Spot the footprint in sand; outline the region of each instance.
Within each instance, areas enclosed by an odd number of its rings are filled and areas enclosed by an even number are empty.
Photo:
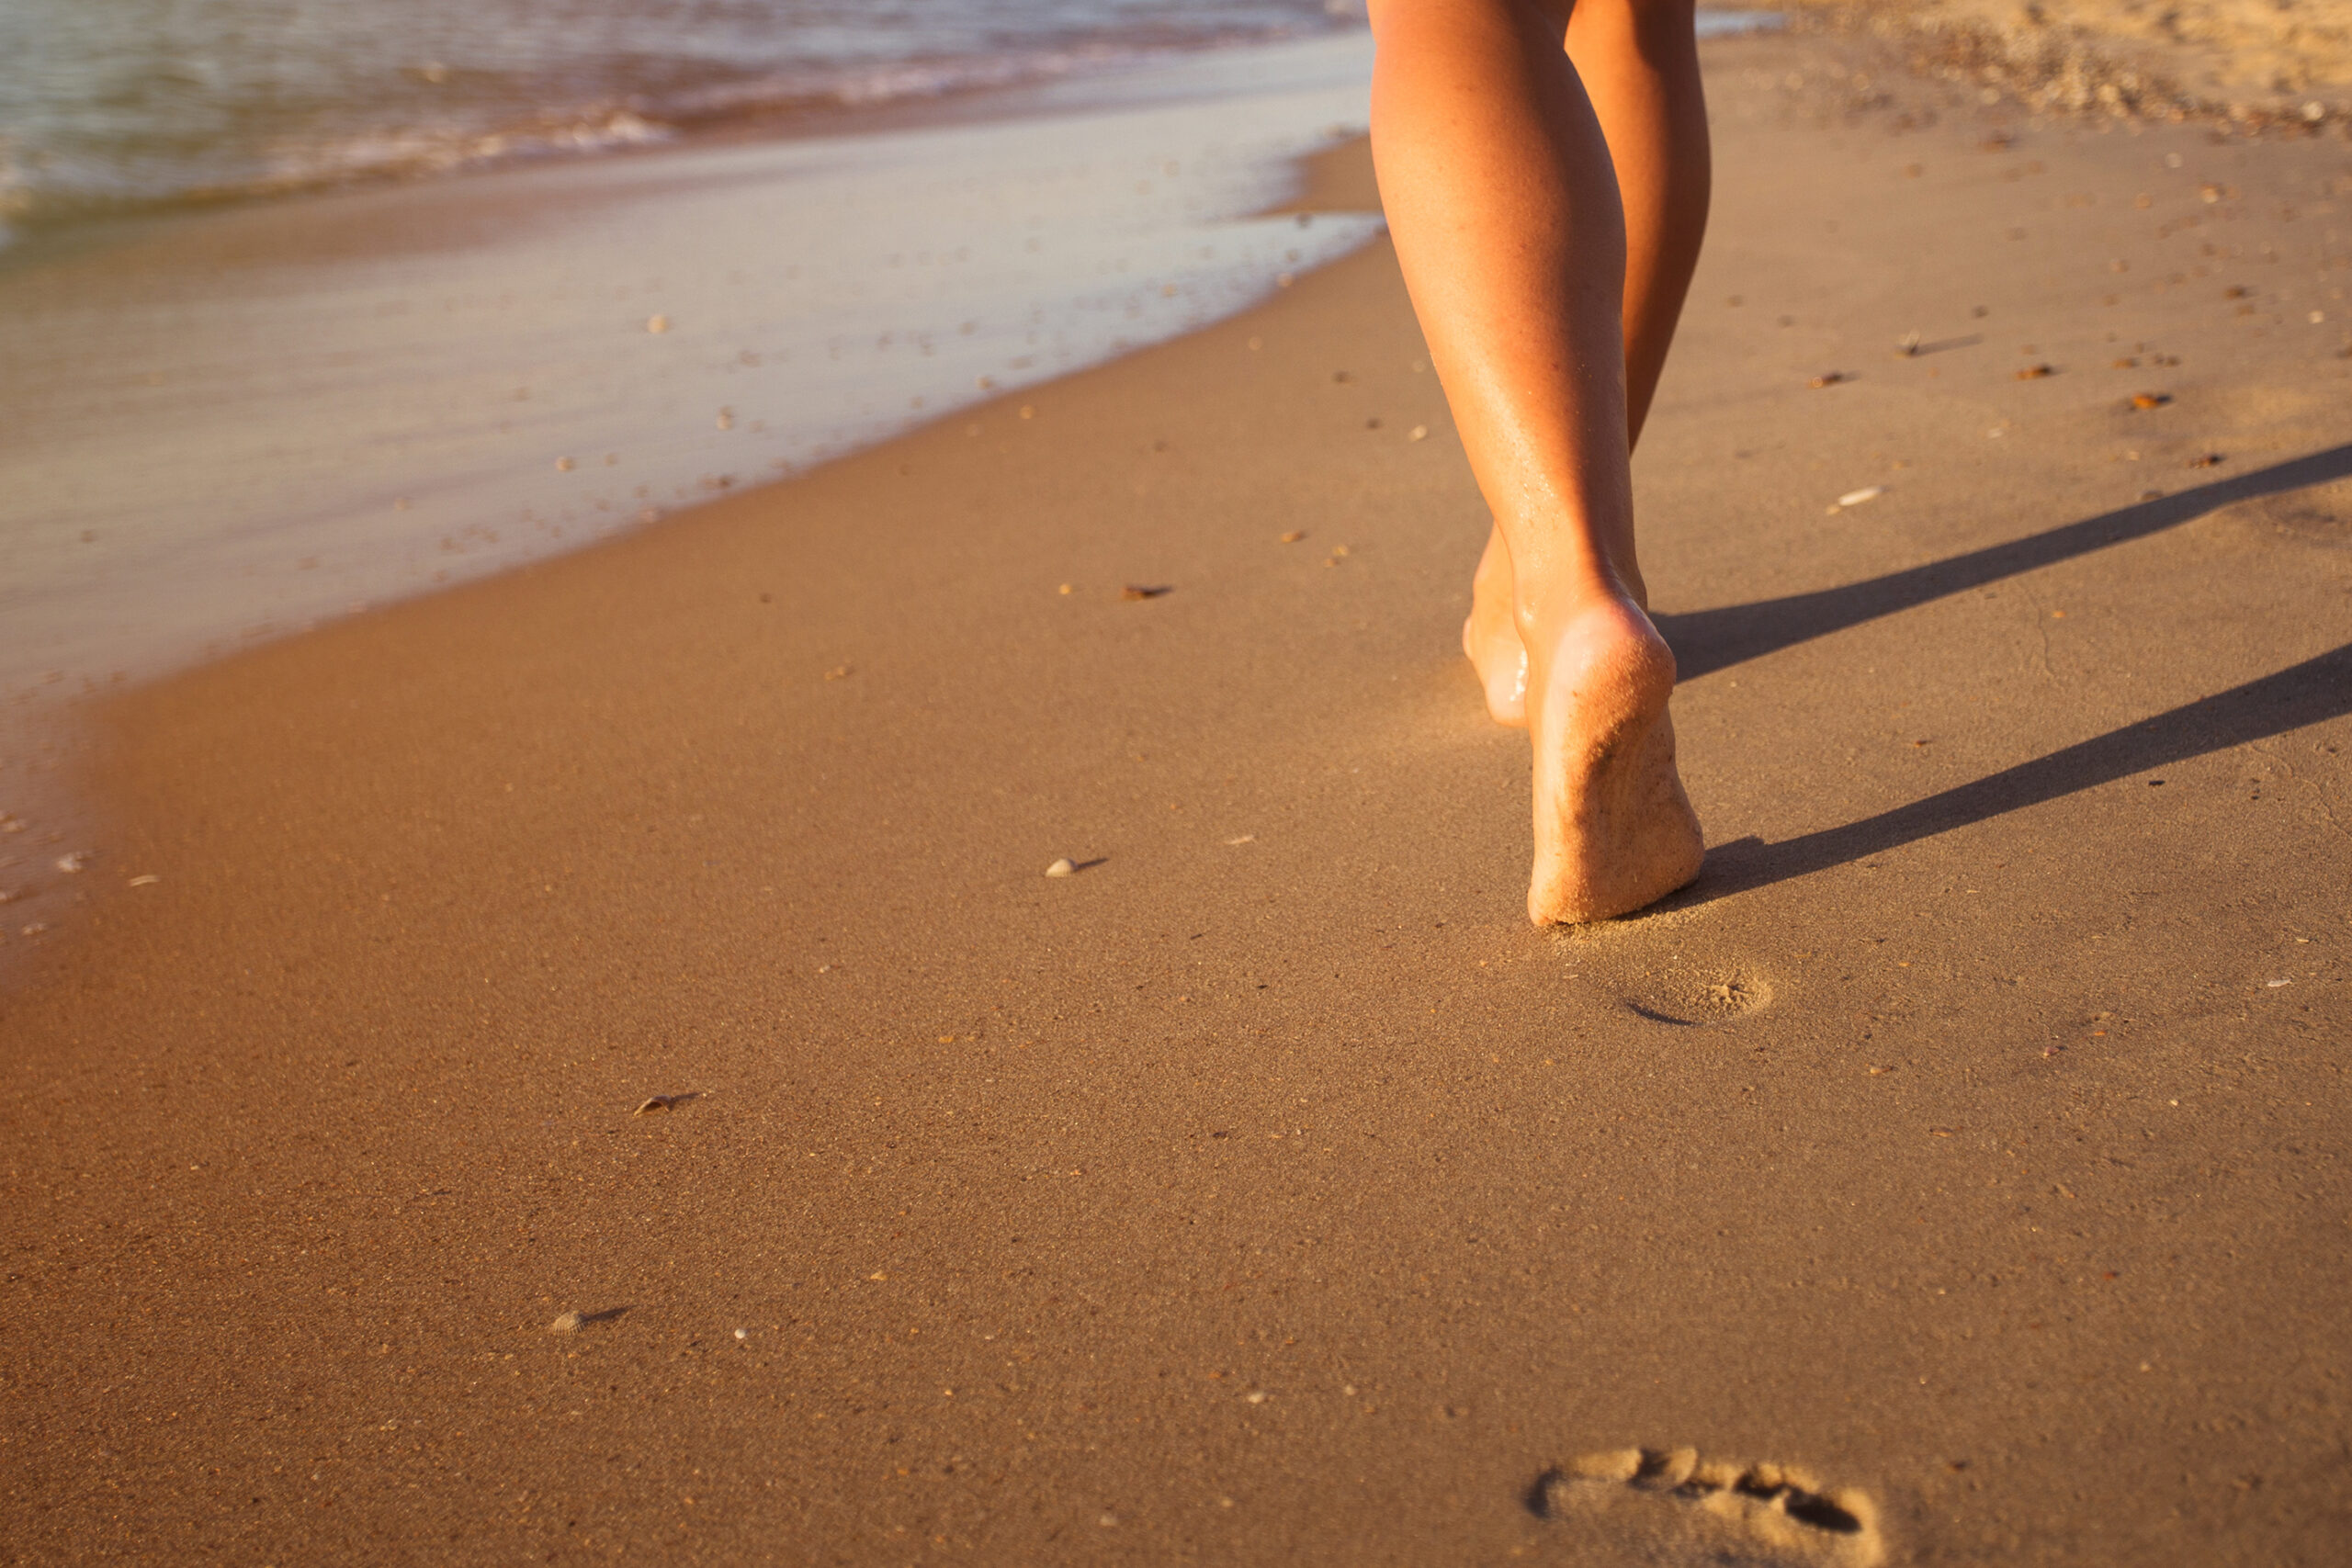
[[[1671,972],[1655,975],[1623,1000],[1627,1010],[1652,1021],[1681,1027],[1724,1023],[1769,1006],[1773,998],[1772,986],[1758,975],[1738,972],[1707,973]]]
[[[1877,1568],[1886,1556],[1873,1506],[1864,1494],[1848,1489],[1831,1491],[1794,1467],[1702,1461],[1693,1450],[1627,1449],[1587,1455],[1539,1476],[1527,1495],[1527,1506],[1539,1517],[1586,1535],[1614,1562],[1719,1568]]]

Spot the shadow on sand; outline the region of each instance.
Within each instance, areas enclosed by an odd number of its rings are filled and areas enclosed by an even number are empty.
[[[2189,759],[2352,714],[2352,643],[2287,669],[1983,778],[1856,822],[1770,845],[1751,837],[1713,849],[1700,881],[1668,906],[1681,907],[1829,869],[2007,813]],[[1658,617],[1687,679],[1960,592],[2169,528],[2230,503],[2326,483],[2352,474],[2352,444],[2166,498],[2138,504],[2022,539],[1849,586],[1713,611]]]
[[[2105,513],[2036,535],[1846,586],[1723,608],[1656,616],[1656,622],[1678,658],[1679,680],[1687,681],[1818,637],[2114,545],[2158,534],[2234,502],[2298,490],[2352,476],[2352,444]]]
[[[1714,849],[1690,897],[1694,901],[1770,885],[1869,857],[1932,836],[2104,784],[2352,713],[2352,643],[2295,666],[1967,784],[1859,821],[1771,845],[1750,838]]]

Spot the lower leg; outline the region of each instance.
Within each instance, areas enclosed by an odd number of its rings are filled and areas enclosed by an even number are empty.
[[[1622,305],[1626,239],[1615,179],[1600,128],[1563,44],[1560,9],[1531,0],[1381,0],[1374,6],[1374,148],[1398,257],[1477,479],[1498,525],[1511,570],[1510,622],[1526,651],[1524,706],[1533,740],[1535,866],[1528,908],[1538,921],[1600,919],[1647,904],[1695,875],[1702,847],[1676,773],[1667,709],[1674,661],[1645,614],[1631,511]]]
[[[1692,20],[1693,0],[1577,0],[1566,28],[1566,50],[1600,124],[1620,189],[1626,241],[1622,313],[1625,341],[1627,443],[1630,451],[1642,432],[1700,254],[1710,197],[1712,155]],[[1524,723],[1525,654],[1510,621],[1511,564],[1499,527],[1492,533],[1474,582],[1474,608],[1464,626],[1464,649],[1481,675],[1490,711],[1501,723]]]

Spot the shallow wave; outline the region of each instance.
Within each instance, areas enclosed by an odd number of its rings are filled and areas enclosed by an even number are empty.
[[[0,67],[0,236],[102,217],[475,169],[522,160],[611,152],[747,122],[823,117],[829,114],[1012,89],[1225,47],[1254,45],[1357,25],[1345,0],[1275,0],[1247,18],[1191,17],[1185,27],[1128,27],[1107,38],[1081,14],[1121,7],[1098,4],[1037,7],[1031,27],[1059,12],[1053,37],[1023,46],[970,38],[980,49],[890,54],[913,43],[870,28],[865,36],[827,35],[809,46],[834,58],[795,59],[772,38],[759,50],[714,51],[688,44],[670,58],[616,52],[555,73],[412,58],[395,66],[388,51],[365,73],[374,96],[337,99],[334,82],[259,77],[232,84],[186,60],[106,72],[92,66],[77,96],[32,85],[26,66]],[[40,0],[0,0],[0,44],[6,43],[13,6]]]

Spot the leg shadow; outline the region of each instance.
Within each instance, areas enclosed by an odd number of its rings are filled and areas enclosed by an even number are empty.
[[[1775,844],[1747,839],[1713,852],[1696,891],[1700,899],[1760,887],[1869,857],[1915,841],[2155,768],[2352,714],[2352,643],[2286,670],[1870,818]]]
[[[1656,615],[1656,623],[1677,656],[1679,679],[1687,681],[1816,637],[2117,544],[2154,535],[2233,502],[2322,484],[2352,475],[2352,443],[2297,459],[2097,516],[2023,538],[1850,585],[1719,609]]]

